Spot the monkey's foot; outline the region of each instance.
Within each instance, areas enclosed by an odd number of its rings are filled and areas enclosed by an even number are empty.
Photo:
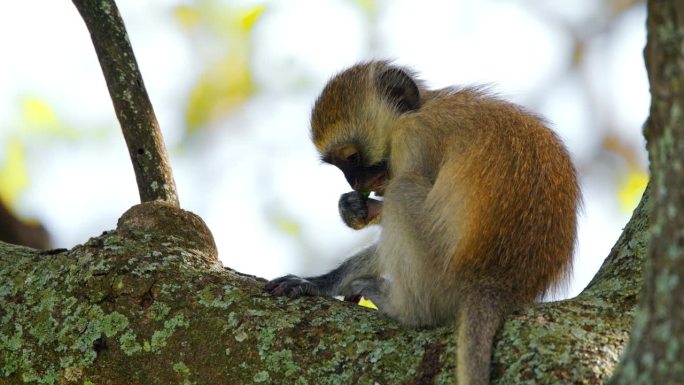
[[[265,286],[265,290],[273,295],[280,296],[286,296],[293,298],[305,295],[322,295],[320,288],[314,283],[304,278],[293,275],[285,275],[287,276],[280,277],[270,281]]]

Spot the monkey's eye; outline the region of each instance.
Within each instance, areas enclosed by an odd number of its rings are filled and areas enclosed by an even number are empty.
[[[353,165],[355,166],[360,164],[361,162],[361,156],[359,152],[353,152],[346,157],[346,162],[351,165]]]

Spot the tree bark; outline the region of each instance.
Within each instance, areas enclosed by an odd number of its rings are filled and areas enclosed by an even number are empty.
[[[179,207],[179,202],[175,184],[160,128],[141,76],[124,24],[114,0],[72,0],[85,22],[90,33],[125,140],[129,151],[136,177],[141,202],[159,200],[167,202]]]
[[[684,384],[684,282],[684,170],[682,166],[684,151],[684,127],[682,119],[684,108],[684,8],[683,1],[651,0],[648,4],[648,36],[645,56],[651,91],[652,101],[645,134],[648,144],[650,163],[653,207],[652,216],[651,237],[645,276],[644,289],[628,349],[611,384]]]

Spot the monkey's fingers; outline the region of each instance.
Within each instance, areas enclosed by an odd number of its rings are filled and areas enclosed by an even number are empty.
[[[318,288],[314,283],[306,279],[293,275],[287,275],[268,282],[265,286],[265,291],[266,291],[273,295],[280,296],[286,296],[293,298],[305,295],[319,295],[320,290]]]
[[[355,229],[360,229],[365,227],[370,224],[378,223],[380,213],[382,206],[382,201],[368,198],[362,192],[356,191],[352,191],[342,195],[339,200],[338,207],[340,215],[344,223],[349,227]]]
[[[369,223],[378,223],[381,212],[383,202],[379,200],[371,199],[367,199],[367,214],[366,221]]]
[[[338,209],[341,217],[344,223],[351,228],[356,229],[361,229],[367,225],[366,219],[368,215],[367,200],[362,194],[356,191],[352,191],[344,194],[340,198],[338,204]]]
[[[294,277],[294,275],[287,275],[282,277],[276,278],[267,282],[264,287],[265,291],[271,292],[273,290],[278,286],[279,286],[282,281],[289,278],[290,277]]]

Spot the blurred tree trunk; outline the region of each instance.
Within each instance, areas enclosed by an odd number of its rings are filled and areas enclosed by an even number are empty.
[[[8,207],[2,199],[0,199],[0,241],[42,249],[46,249],[50,247],[50,238],[48,233],[44,226],[37,222],[31,222],[25,221],[17,217],[13,211]]]
[[[254,384],[453,384],[455,338],[452,328],[409,329],[375,316],[372,310],[327,298],[276,299],[263,293],[263,280],[239,274],[220,265],[210,232],[199,218],[170,203],[148,202],[134,207],[122,216],[116,229],[66,251],[42,251],[0,242],[0,384]],[[649,41],[647,56],[653,99],[648,135],[653,181],[597,276],[578,298],[539,305],[512,314],[498,334],[493,361],[492,384],[599,384],[609,379],[628,340],[639,301],[645,259],[649,261],[643,296],[630,346],[614,383],[682,384],[683,347],[682,312],[684,259],[682,164],[684,137],[682,130],[682,43],[684,14],[681,1],[652,1],[649,5]]]
[[[647,122],[645,134],[648,144],[651,169],[651,181],[653,205],[651,230],[643,293],[628,349],[611,384],[684,384],[684,159],[684,124],[683,120],[684,100],[684,1],[653,0],[648,2],[648,38],[645,55],[652,97],[650,116]]]

